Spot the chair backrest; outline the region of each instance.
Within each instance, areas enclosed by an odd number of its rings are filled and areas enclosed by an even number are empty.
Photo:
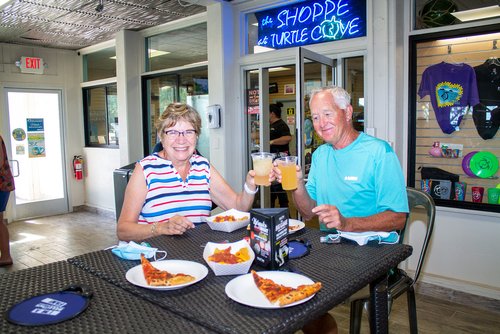
[[[422,207],[425,211],[426,215],[426,221],[423,222],[426,226],[426,230],[425,235],[413,279],[414,284],[416,282],[420,274],[421,269],[424,262],[429,242],[432,234],[435,218],[436,207],[433,199],[430,195],[425,192],[411,187],[407,187],[407,192],[409,208],[409,212],[406,223],[405,228],[401,233],[400,241],[403,240],[405,231],[408,227],[411,222],[411,214],[412,210],[418,207]]]
[[[153,148],[152,153],[156,153],[161,151],[162,149],[163,151],[163,147],[161,142],[157,142]]]

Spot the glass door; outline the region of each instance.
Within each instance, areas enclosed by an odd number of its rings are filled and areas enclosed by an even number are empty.
[[[280,80],[290,82],[294,79],[293,72],[287,67],[280,66],[278,67],[261,67],[257,69],[253,69],[246,72],[246,105],[248,144],[248,155],[249,169],[253,168],[250,153],[262,151],[265,152],[270,152],[270,142],[269,105],[275,97],[283,95],[282,89],[279,91],[269,90],[270,80],[272,81],[271,85],[279,87],[279,84],[274,82],[278,77],[270,74],[281,70],[288,73],[282,73]],[[267,208],[272,207],[270,196],[270,187],[261,187],[261,190],[255,200],[254,207],[258,207]]]
[[[246,71],[246,106],[248,142],[247,148],[248,152],[249,169],[253,168],[249,153],[260,151],[270,152],[270,134],[271,130],[270,105],[277,105],[281,110],[281,119],[288,125],[292,139],[289,143],[289,155],[298,155],[301,166],[308,167],[312,151],[321,144],[318,138],[313,138],[314,132],[308,111],[308,93],[314,88],[335,83],[334,68],[334,60],[301,48],[297,48],[296,63],[286,63],[270,66],[264,66]],[[287,192],[278,192],[277,196],[272,194],[271,187],[263,187],[253,207],[277,207],[281,205],[280,197]],[[293,205],[291,195],[287,193],[290,217],[297,218],[297,212]]]
[[[64,159],[62,124],[61,91],[51,90],[32,90],[6,89],[5,94],[7,103],[8,127],[7,131],[9,135],[4,137],[9,150],[15,177],[15,185],[13,209],[13,220],[15,220],[60,214],[69,212],[69,205],[67,195],[66,175],[64,165]]]
[[[310,92],[314,89],[329,85],[336,85],[336,60],[321,55],[304,48],[298,48],[297,53],[297,64],[296,75],[298,91],[296,98],[296,103],[299,108],[296,116],[297,122],[297,132],[303,134],[297,137],[297,150],[300,163],[307,179],[311,163],[312,154],[323,142],[319,136],[315,133],[309,108],[309,102]]]

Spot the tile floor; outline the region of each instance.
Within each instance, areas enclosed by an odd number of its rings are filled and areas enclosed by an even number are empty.
[[[8,225],[10,237],[11,253],[14,264],[8,267],[0,267],[0,273],[13,271],[66,259],[91,251],[99,250],[117,244],[116,230],[116,223],[114,218],[106,215],[100,215],[86,211],[79,211],[74,213],[14,222]]]
[[[9,224],[11,251],[14,261],[14,265],[6,267],[0,267],[0,277],[4,273],[62,260],[91,251],[103,249],[116,244],[117,240],[115,232],[116,225],[115,218],[86,211],[79,211],[70,214],[20,221]],[[459,298],[463,303],[455,302],[458,298],[452,298],[443,293],[435,294],[431,293],[417,295],[417,301],[419,328],[419,332],[425,334],[500,333],[500,309],[498,301],[484,302],[480,305],[463,302],[468,298]],[[391,333],[409,333],[406,299],[404,295],[396,300],[391,313],[389,327]],[[339,334],[349,333],[349,305],[339,305],[331,311],[339,325]],[[365,312],[363,319],[361,333],[370,333]]]

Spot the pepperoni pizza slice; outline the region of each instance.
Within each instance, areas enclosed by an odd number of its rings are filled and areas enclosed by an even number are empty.
[[[255,283],[258,288],[270,302],[274,304],[277,303],[281,306],[285,306],[304,299],[318,292],[321,288],[321,283],[317,282],[309,285],[301,285],[296,288],[288,287],[277,283],[270,279],[259,276],[253,269],[251,272]]]
[[[184,284],[195,280],[195,277],[188,275],[182,273],[172,274],[166,271],[157,269],[148,261],[142,253],[141,255],[141,263],[145,279],[148,285],[153,286],[170,286]]]
[[[317,282],[309,285],[301,285],[294,289],[288,293],[282,296],[278,299],[279,305],[282,306],[288,305],[304,299],[308,297],[313,295],[321,289],[321,282]]]

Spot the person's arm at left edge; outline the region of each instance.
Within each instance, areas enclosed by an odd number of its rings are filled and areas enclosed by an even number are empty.
[[[212,201],[224,210],[233,209],[233,208],[242,211],[249,211],[253,204],[255,195],[244,190],[240,193],[236,193],[216,169],[211,164],[211,171],[210,192],[212,199]],[[255,191],[257,188],[254,181],[255,172],[251,169],[247,174],[245,183],[247,188],[251,192]]]

